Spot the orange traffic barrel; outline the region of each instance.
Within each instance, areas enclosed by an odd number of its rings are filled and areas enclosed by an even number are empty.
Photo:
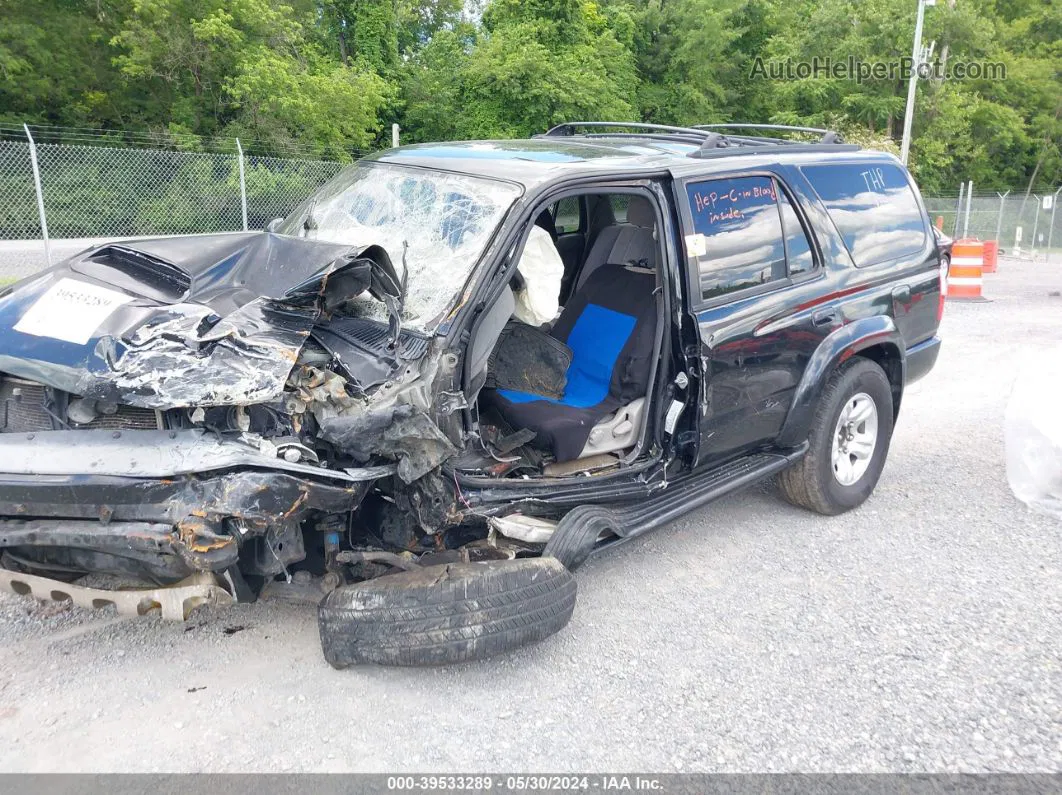
[[[998,241],[994,240],[986,240],[984,244],[983,273],[994,273],[997,271],[998,249]]]
[[[984,243],[975,239],[962,239],[954,241],[950,269],[947,282],[947,300],[983,300],[982,291],[984,255]]]
[[[938,216],[935,221],[935,225],[938,231],[943,231],[944,220],[943,216]]]

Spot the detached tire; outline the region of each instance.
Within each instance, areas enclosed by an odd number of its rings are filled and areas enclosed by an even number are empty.
[[[799,462],[778,475],[778,483],[785,498],[791,503],[825,515],[835,515],[859,506],[871,495],[879,479],[887,456],[893,429],[893,406],[891,386],[884,371],[873,361],[858,356],[852,358],[833,373],[822,393],[809,436],[809,451]]]
[[[335,669],[366,663],[403,666],[429,666],[462,663],[497,655],[546,638],[566,626],[573,612],[577,587],[573,575],[553,557],[430,566],[339,588],[326,596],[319,606],[319,626],[324,656]]]

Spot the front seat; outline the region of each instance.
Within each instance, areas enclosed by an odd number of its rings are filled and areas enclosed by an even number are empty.
[[[655,268],[658,248],[654,235],[656,216],[652,203],[642,196],[632,195],[629,199],[626,222],[603,227],[595,240],[580,272],[573,292],[577,292],[593,272],[606,263],[641,263],[644,267]]]
[[[646,394],[653,356],[657,322],[656,279],[655,269],[620,263],[604,263],[595,268],[565,307],[550,334],[568,345],[573,354],[563,398],[558,400],[530,393],[503,389],[483,391],[486,404],[493,405],[513,428],[535,430],[537,447],[550,450],[558,462],[573,460],[579,457],[595,424],[603,418]]]

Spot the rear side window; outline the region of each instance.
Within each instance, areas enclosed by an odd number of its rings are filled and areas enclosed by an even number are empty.
[[[687,253],[696,264],[694,275],[703,302],[731,293],[756,287],[812,270],[814,260],[811,247],[797,216],[784,192],[773,178],[765,176],[750,176],[690,183],[686,187],[694,233],[686,237]]]
[[[925,225],[916,199],[904,171],[897,165],[887,164],[846,164],[806,166],[802,171],[823,202],[851,253],[857,266],[868,266],[918,252],[925,244]]]

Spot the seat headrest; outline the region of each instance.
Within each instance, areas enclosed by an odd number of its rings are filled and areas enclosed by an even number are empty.
[[[629,202],[627,210],[627,223],[643,228],[651,230],[655,228],[656,218],[655,211],[650,201],[640,196],[631,196]]]

